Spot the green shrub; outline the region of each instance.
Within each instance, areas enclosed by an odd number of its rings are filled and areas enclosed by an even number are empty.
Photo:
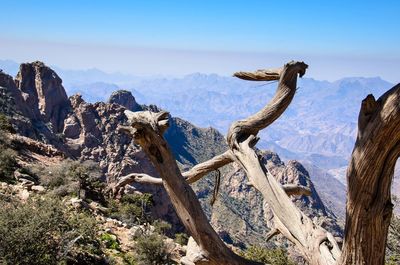
[[[388,239],[387,238],[386,259],[386,264],[389,265],[396,264],[400,264],[400,219],[398,216],[394,215],[393,214],[389,228]]]
[[[269,264],[274,265],[295,265],[294,262],[290,260],[285,249],[280,248],[274,249],[270,249],[254,246],[252,246],[245,251],[241,253],[242,256],[246,258],[251,260]]]
[[[146,234],[139,237],[136,241],[135,249],[136,255],[136,260],[138,265],[145,265],[172,264],[169,257],[169,253],[167,251],[166,246],[163,240],[163,236],[156,233],[152,233],[150,234]]]
[[[15,181],[14,180],[14,172],[17,168],[16,154],[13,150],[0,145],[0,181],[11,182]]]
[[[136,259],[134,255],[132,254],[134,253],[122,253],[122,258],[124,262],[124,264],[129,265],[137,265]]]
[[[104,201],[102,191],[105,186],[104,182],[101,179],[101,173],[97,163],[90,161],[78,162],[80,161],[73,161],[68,159],[63,161],[59,164],[47,167],[42,167],[32,168],[32,170],[35,174],[39,175],[41,184],[55,190],[55,194],[62,196],[69,194],[75,194],[79,197],[100,201]]]
[[[155,229],[155,232],[159,234],[165,235],[167,231],[171,229],[172,226],[168,222],[161,220],[158,219],[153,222],[153,225]]]
[[[150,209],[153,205],[152,195],[147,193],[142,194],[125,194],[119,202],[112,199],[108,201],[108,205],[107,205],[110,210],[109,217],[117,219],[131,225],[136,224],[140,224],[151,221]]]
[[[183,246],[183,245],[187,245],[189,237],[186,233],[179,233],[175,234],[175,239],[174,241],[179,244]]]
[[[18,165],[16,159],[16,152],[10,148],[10,140],[6,133],[6,131],[12,130],[11,124],[9,122],[7,117],[2,113],[0,113],[0,181],[10,182],[14,182],[14,176],[13,174],[16,169]]]
[[[389,256],[386,260],[385,265],[396,265],[400,264],[400,255],[394,254],[396,255],[393,255]]]
[[[120,245],[116,236],[108,233],[104,233],[101,235],[101,239],[102,241],[108,249],[120,250]]]
[[[1,131],[10,132],[14,132],[14,130],[11,123],[10,123],[9,119],[5,114],[1,113],[0,114],[0,129]]]
[[[31,197],[25,204],[18,201],[4,202],[0,202],[0,258],[0,264],[57,264],[60,262],[69,260],[69,264],[85,264],[83,261],[87,258],[93,259],[93,254],[101,254],[99,242],[96,239],[96,222],[93,217],[82,213],[69,212],[64,206],[59,199],[47,196],[42,198],[36,197]]]

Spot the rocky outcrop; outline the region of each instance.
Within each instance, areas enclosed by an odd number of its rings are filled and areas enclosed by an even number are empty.
[[[130,91],[124,90],[119,90],[112,93],[108,101],[108,103],[114,103],[122,106],[129,110],[134,111],[141,111],[142,107],[137,103],[134,97]]]
[[[15,83],[13,78],[9,75],[1,71],[0,72],[0,87],[4,88],[5,90],[5,94],[8,94],[9,98],[12,99],[13,102],[9,104],[15,108],[14,111],[18,112],[29,118],[33,118],[33,117],[30,110],[26,104],[25,103],[20,90],[17,87]],[[7,99],[6,98],[6,95],[2,95],[3,100]],[[8,112],[7,110],[3,110],[3,112]]]
[[[32,63],[27,63],[21,64],[20,69],[16,77],[15,82],[18,89],[22,92],[22,96],[27,105],[30,109],[33,118],[44,121],[46,123],[51,122],[53,132],[58,133],[62,131],[64,118],[65,118],[69,110],[69,102],[65,91],[62,85],[62,81],[59,77],[53,70],[46,66],[41,62],[36,61]]]

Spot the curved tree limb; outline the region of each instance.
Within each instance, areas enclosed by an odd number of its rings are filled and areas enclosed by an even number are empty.
[[[294,184],[286,184],[282,185],[283,190],[285,191],[288,196],[311,196],[311,189],[308,187],[302,185]]]
[[[239,78],[250,81],[270,81],[279,80],[281,75],[282,69],[283,68],[280,68],[276,69],[258,70],[254,72],[237,72],[232,75]]]
[[[337,243],[327,231],[313,223],[311,219],[301,212],[293,203],[277,180],[273,177],[259,160],[255,151],[253,148],[258,140],[257,135],[260,130],[268,126],[280,116],[290,104],[296,92],[297,79],[298,75],[303,76],[308,66],[302,62],[290,62],[281,70],[278,88],[274,97],[262,110],[247,118],[233,123],[229,130],[227,139],[229,146],[237,161],[245,171],[250,181],[256,189],[260,191],[266,201],[271,208],[274,214],[275,221],[278,225],[279,231],[296,245],[303,255],[311,264],[320,265],[335,264],[340,256],[340,250]]]
[[[277,228],[272,228],[274,229],[270,229],[272,230],[268,232],[265,239],[267,242],[275,236],[281,233],[280,232]]]
[[[168,118],[169,116],[167,112],[155,113],[147,111],[139,112],[124,111],[131,127],[127,130],[147,154],[159,173],[162,179],[163,185],[169,196],[178,216],[201,250],[201,255],[202,259],[198,261],[198,264],[204,264],[204,259],[208,260],[206,264],[221,265],[260,264],[256,262],[249,261],[237,255],[226,246],[209,223],[194,192],[181,174],[174,157],[162,135],[168,125]]]
[[[144,173],[132,173],[125,176],[119,178],[119,181],[112,186],[112,191],[114,195],[117,194],[120,189],[127,185],[134,183],[138,183],[156,185],[162,185],[163,183],[161,178],[154,177]],[[311,189],[305,186],[294,184],[283,184],[282,187],[288,196],[311,196]],[[203,175],[200,176],[200,174],[206,174],[212,171],[212,167],[207,167],[207,173],[205,170],[203,171],[190,170],[181,174],[184,176],[190,175],[198,177],[199,180]],[[188,184],[194,183],[193,178],[191,183],[188,178],[186,180]],[[252,185],[250,182],[246,185]],[[207,163],[211,161],[210,159]],[[200,166],[201,164],[197,165]]]
[[[308,66],[302,62],[290,62],[281,70],[279,71],[280,75],[278,88],[275,95],[268,105],[266,106],[260,111],[244,120],[240,120],[233,123],[228,131],[227,140],[231,150],[237,145],[238,141],[243,141],[251,135],[256,135],[260,130],[265,128],[271,124],[284,112],[291,102],[296,92],[297,76],[303,77]]]
[[[182,173],[183,176],[189,184],[193,183],[197,181],[212,171],[216,170],[234,161],[233,156],[230,150],[227,150],[227,151],[220,155],[218,155],[209,160],[202,163],[198,164],[188,171]]]

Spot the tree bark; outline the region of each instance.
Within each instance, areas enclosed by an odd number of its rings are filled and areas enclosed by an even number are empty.
[[[400,154],[400,83],[376,100],[372,95],[368,95],[362,102],[358,123],[359,128],[357,138],[347,173],[347,184],[348,188],[346,210],[345,236],[342,255],[340,264],[384,264],[387,235],[392,213],[393,205],[391,201],[391,186],[396,162]]]

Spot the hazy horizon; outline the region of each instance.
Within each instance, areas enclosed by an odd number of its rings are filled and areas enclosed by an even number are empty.
[[[1,69],[2,63],[7,62],[19,64],[26,63],[30,63],[36,61],[41,61],[54,70],[61,70],[67,72],[82,72],[82,74],[86,72],[93,71],[99,71],[104,74],[112,76],[114,75],[119,76],[119,75],[127,77],[132,79],[137,78],[141,80],[148,80],[164,78],[167,79],[181,79],[193,75],[197,74],[204,75],[216,75],[222,77],[232,77],[233,72],[231,73],[223,74],[212,72],[190,72],[182,74],[139,74],[131,73],[120,71],[108,71],[95,66],[84,68],[65,68],[59,65],[49,64],[45,60],[36,59],[28,60],[19,62],[15,60],[7,58],[0,58],[0,69],[7,73],[7,74],[14,75],[17,73],[18,69],[14,71],[8,72],[7,70]],[[318,78],[311,76],[307,74],[304,78],[309,79],[313,79],[317,81],[326,81],[331,83],[342,80],[348,78],[378,78],[385,81],[395,84],[397,82],[393,82],[378,75],[372,76],[350,75],[344,76],[340,76],[337,78],[332,78],[328,79]],[[96,81],[113,84],[113,82],[105,82],[104,80],[100,79]],[[257,70],[255,69],[243,69],[246,70]],[[120,83],[118,82],[114,82],[115,83]]]
[[[36,3],[25,1],[5,1],[2,6],[4,15],[0,17],[1,38],[0,58],[23,62],[37,60],[71,70],[94,68],[107,72],[118,72],[143,76],[161,75],[166,76],[181,76],[192,73],[213,73],[228,76],[236,71],[278,67],[290,60],[302,60],[310,65],[307,77],[331,81],[350,76],[379,77],[394,83],[400,82],[397,70],[400,66],[400,37],[397,33],[399,26],[396,13],[400,5],[397,1],[388,1],[379,5],[371,1],[343,1],[332,3],[321,3],[317,1],[308,1],[304,3],[257,1],[193,1],[189,2],[175,1],[148,1],[144,2],[126,1],[109,2],[105,1],[43,1]]]

